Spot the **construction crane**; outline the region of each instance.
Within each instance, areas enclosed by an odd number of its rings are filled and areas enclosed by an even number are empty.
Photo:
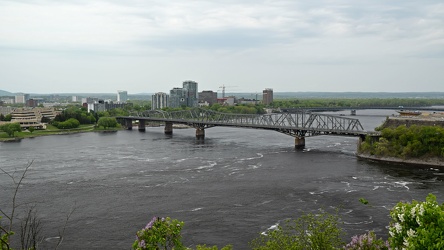
[[[238,87],[236,86],[227,86],[223,85],[218,88],[222,89],[222,98],[225,98],[225,88],[228,87]]]

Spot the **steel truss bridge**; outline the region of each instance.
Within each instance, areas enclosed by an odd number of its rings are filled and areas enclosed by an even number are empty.
[[[291,113],[277,113],[257,115],[255,114],[242,114],[222,113],[199,108],[187,110],[168,112],[158,110],[133,113],[129,116],[125,116],[117,117],[117,120],[128,129],[132,129],[133,121],[139,121],[138,128],[143,131],[145,130],[146,122],[155,122],[165,124],[165,133],[172,134],[172,124],[184,124],[196,128],[196,136],[203,139],[205,135],[204,129],[219,126],[262,129],[272,130],[295,137],[295,142],[296,146],[305,146],[305,137],[321,135],[332,135],[355,136],[365,137],[368,133],[363,128],[358,119],[323,114],[309,113],[304,111]]]

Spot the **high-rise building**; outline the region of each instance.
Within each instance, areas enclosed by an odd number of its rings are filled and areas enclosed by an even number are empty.
[[[174,88],[170,90],[169,103],[169,107],[171,107],[175,108],[183,106],[192,107],[197,107],[198,105],[198,83],[193,81],[184,81],[183,84],[183,88]]]
[[[169,106],[169,95],[165,93],[161,92],[155,93],[157,94],[152,95],[152,99],[151,108],[153,110],[161,109]]]
[[[263,99],[262,101],[264,105],[268,105],[272,103],[273,101],[273,89],[269,88],[268,88],[264,90],[263,91]]]
[[[212,104],[217,103],[217,92],[209,91],[201,91],[203,92],[199,92],[199,103],[203,103],[206,102],[210,105],[214,105]]]
[[[30,95],[28,94],[21,93],[17,93],[15,96],[15,103],[23,103],[23,104],[27,102],[29,99]]]
[[[176,108],[184,106],[187,106],[187,90],[183,88],[173,88],[170,92],[169,103],[169,107]]]
[[[72,102],[80,102],[81,98],[78,96],[72,96],[71,99]]]
[[[119,90],[117,92],[117,102],[120,103],[125,103],[128,99],[128,95],[127,91]]]
[[[184,81],[183,84],[183,89],[186,89],[187,93],[187,106],[190,107],[197,107],[198,105],[198,83],[194,81]]]

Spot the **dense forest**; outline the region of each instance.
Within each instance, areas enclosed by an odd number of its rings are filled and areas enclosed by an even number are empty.
[[[420,158],[439,157],[444,158],[444,128],[437,126],[419,126],[415,125],[408,127],[403,125],[396,128],[384,128],[381,132],[381,136],[378,141],[375,142],[369,137],[359,146],[359,153],[366,153],[372,155],[383,157],[395,157],[404,159],[413,158]]]

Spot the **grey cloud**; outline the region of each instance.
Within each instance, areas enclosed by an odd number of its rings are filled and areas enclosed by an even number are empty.
[[[231,49],[236,50],[241,49],[261,47],[279,41],[270,32],[261,30],[233,29],[232,30],[214,31],[184,34],[165,37],[147,38],[145,40],[137,42],[137,43],[149,46],[171,50],[192,49],[211,49],[209,50],[218,49]]]

